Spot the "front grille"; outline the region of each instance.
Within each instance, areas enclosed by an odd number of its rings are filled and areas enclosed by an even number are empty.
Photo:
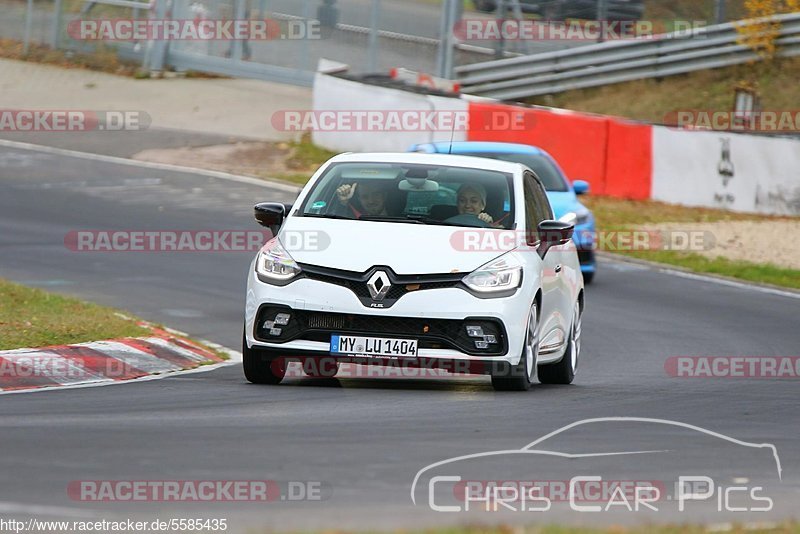
[[[329,342],[332,333],[418,339],[420,348],[450,348],[470,354],[493,356],[501,355],[507,353],[507,338],[503,324],[499,320],[492,318],[469,318],[462,320],[436,319],[374,315],[347,314],[317,311],[295,310],[281,306],[264,305],[258,310],[255,336],[258,340],[274,343],[282,343],[297,339],[312,341]],[[479,350],[475,348],[475,339],[468,336],[466,330],[466,324],[482,326],[486,334],[495,335],[497,342],[490,347]],[[264,324],[274,318],[276,313],[287,313],[292,316],[288,325],[283,326],[279,334],[271,334],[269,328],[265,328]]]
[[[389,267],[374,267],[364,273],[332,269],[302,264],[301,268],[305,277],[309,279],[332,284],[349,289],[368,307],[373,301],[366,283],[376,271],[381,270],[386,273],[392,286],[382,301],[386,305],[382,307],[387,308],[408,293],[416,291],[459,287],[462,279],[467,273],[430,274],[420,275],[396,275]]]
[[[309,314],[306,318],[306,325],[308,329],[338,330],[342,330],[346,328],[347,322],[345,315],[340,315],[317,313],[313,314]]]

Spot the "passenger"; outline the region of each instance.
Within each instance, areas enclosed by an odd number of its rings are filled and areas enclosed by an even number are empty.
[[[388,195],[388,191],[384,184],[376,181],[366,181],[350,184],[344,184],[336,190],[336,194],[341,205],[347,207],[355,218],[360,218],[363,216],[380,217],[389,215],[386,205]],[[354,205],[353,198],[357,191],[358,207]]]

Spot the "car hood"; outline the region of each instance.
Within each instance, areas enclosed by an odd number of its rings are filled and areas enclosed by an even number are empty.
[[[313,265],[358,272],[364,272],[376,265],[388,266],[397,274],[440,274],[456,272],[468,273],[503,254],[504,250],[488,245],[489,250],[463,250],[464,234],[468,232],[481,235],[499,231],[475,228],[348,220],[325,219],[293,216],[287,219],[279,234],[280,241],[296,262]]]

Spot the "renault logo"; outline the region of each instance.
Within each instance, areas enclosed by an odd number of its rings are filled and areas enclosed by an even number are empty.
[[[380,301],[384,299],[391,287],[391,284],[388,277],[384,271],[376,271],[370,278],[367,283],[367,285],[371,298],[376,301]]]

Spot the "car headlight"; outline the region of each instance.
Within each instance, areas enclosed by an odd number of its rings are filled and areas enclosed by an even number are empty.
[[[577,212],[576,215],[576,226],[584,225],[589,223],[591,219],[591,212],[585,209]]]
[[[503,292],[516,289],[520,284],[522,277],[522,264],[512,255],[507,254],[488,263],[472,272],[463,279],[463,283],[470,289],[478,293],[487,294]]]
[[[575,212],[569,212],[567,213],[559,219],[561,221],[571,223],[577,226],[585,225],[589,223],[591,219],[591,212],[585,209]]]
[[[282,283],[286,283],[301,273],[301,269],[276,237],[269,241],[260,251],[256,263],[256,272],[265,282]]]

